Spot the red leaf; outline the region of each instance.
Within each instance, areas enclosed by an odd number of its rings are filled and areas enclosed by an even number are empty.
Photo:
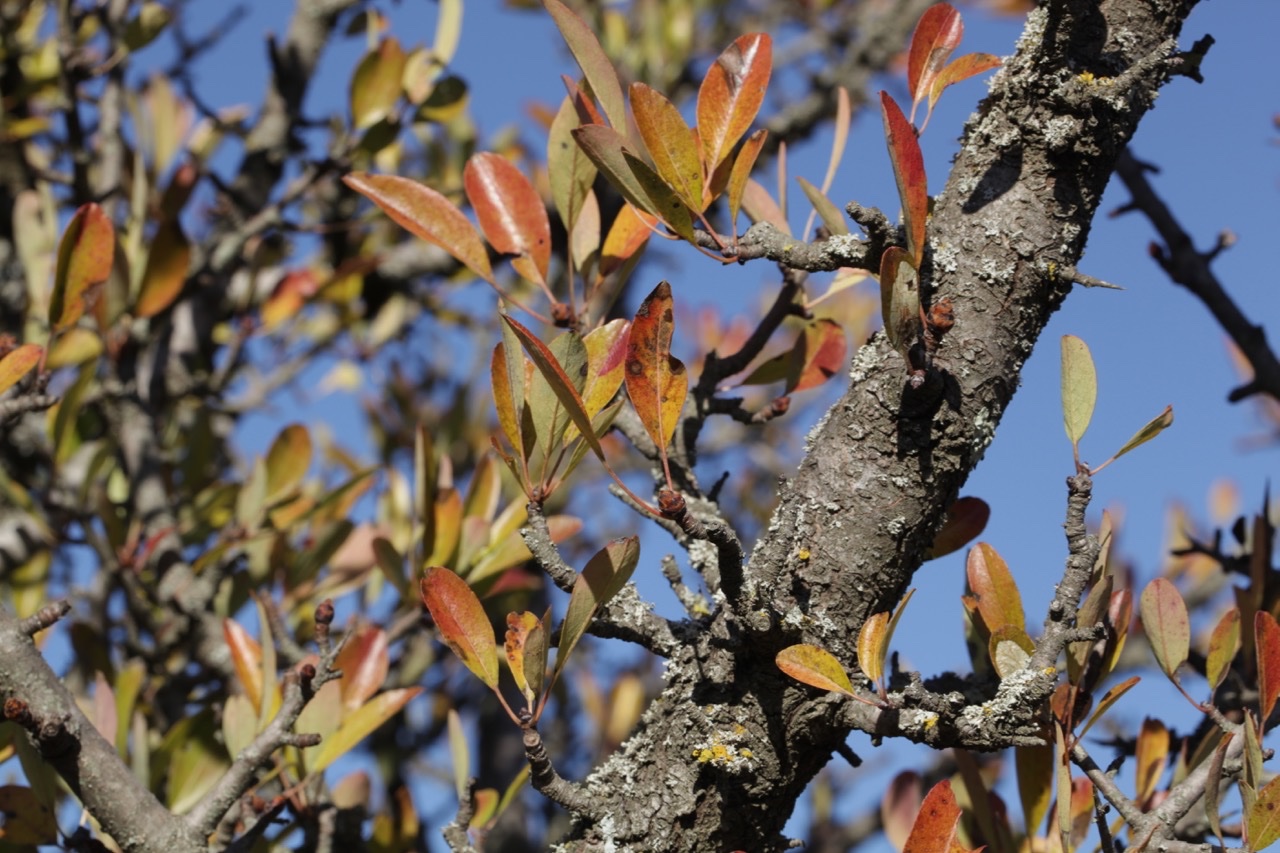
[[[1260,699],[1260,719],[1264,724],[1269,718],[1280,693],[1280,626],[1270,612],[1260,611],[1255,615],[1255,648],[1256,652]]]
[[[1187,659],[1189,652],[1190,628],[1186,606],[1176,587],[1165,578],[1156,578],[1144,590],[1140,599],[1140,611],[1144,628],[1154,654],[1163,672],[1176,683],[1176,671]]]
[[[546,285],[551,252],[550,225],[543,200],[530,182],[510,161],[498,154],[483,152],[471,157],[464,170],[464,186],[486,239],[498,253],[519,256],[512,262],[518,273],[536,283]]]
[[[925,798],[903,849],[903,853],[950,853],[961,812],[948,779],[935,784]]]
[[[583,19],[558,0],[543,0],[544,6],[551,15],[570,50],[613,127],[625,132],[628,124],[622,89],[616,71],[590,28]]]
[[[80,318],[87,306],[86,301],[94,296],[97,287],[107,280],[112,268],[115,248],[115,229],[110,219],[99,205],[91,202],[79,207],[66,227],[59,245],[54,285],[49,306],[49,322],[56,332],[71,326]]]
[[[801,356],[794,380],[788,380],[788,393],[798,392],[821,385],[838,372],[843,366],[846,353],[846,340],[844,331],[838,323],[829,319],[820,319],[808,325],[803,333]]]
[[[437,566],[427,568],[420,584],[422,597],[443,639],[468,668],[492,689],[497,689],[499,673],[496,642],[491,624],[479,600],[466,582],[451,570]]]
[[[969,552],[966,569],[969,586],[977,598],[979,611],[988,631],[993,634],[1005,625],[1011,625],[1025,631],[1025,618],[1018,588],[1003,558],[988,543],[980,543]]]
[[[416,181],[401,177],[356,172],[343,177],[344,183],[367,197],[376,204],[394,221],[416,236],[443,249],[486,281],[493,283],[493,275],[487,252],[474,226],[451,202],[438,192]]]
[[[927,552],[927,559],[934,559],[959,550],[983,532],[990,516],[990,507],[983,499],[975,497],[968,496],[959,498],[947,509],[944,523]]]
[[[761,129],[751,134],[743,144],[733,164],[727,186],[729,213],[732,233],[736,234],[736,222],[751,172],[767,138],[767,130]]]
[[[389,671],[388,637],[384,631],[372,625],[363,625],[344,645],[338,655],[335,665],[343,673],[340,683],[343,708],[348,712],[358,709],[383,686]]]
[[[721,54],[709,70],[700,87],[696,113],[701,144],[704,174],[709,177],[729,155],[733,147],[751,125],[762,103],[771,73],[771,37],[763,32],[741,36]]]
[[[912,120],[918,103],[929,95],[935,79],[942,71],[950,55],[962,39],[964,27],[959,13],[947,3],[938,3],[926,10],[917,24],[911,40],[908,63],[908,84],[912,97]]]
[[[919,268],[922,257],[928,207],[927,184],[923,158],[914,129],[893,99],[883,90],[880,94],[887,144],[903,211],[903,217],[907,238],[907,249],[915,268]]]
[[[685,365],[670,354],[670,346],[674,326],[672,297],[669,283],[662,281],[642,303],[634,318],[627,345],[625,382],[629,396],[643,425],[656,446],[664,452],[672,436],[687,394],[688,382]]]
[[[929,92],[927,113],[921,128],[926,126],[935,104],[947,87],[993,68],[1001,66],[1002,62],[1000,58],[986,53],[971,53],[960,57],[946,66],[934,80]],[[913,103],[913,117],[915,106]]]

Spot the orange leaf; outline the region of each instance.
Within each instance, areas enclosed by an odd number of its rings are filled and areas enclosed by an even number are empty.
[[[49,306],[49,322],[55,331],[62,331],[75,323],[87,308],[86,300],[94,295],[96,287],[106,281],[112,269],[115,247],[114,227],[110,219],[99,205],[91,202],[79,207],[66,227],[59,245],[54,285]]]
[[[637,128],[659,176],[676,191],[686,205],[695,210],[701,210],[703,198],[703,184],[697,136],[688,126],[674,105],[660,93],[641,82],[631,84],[630,93],[632,108]]]
[[[496,642],[491,625],[478,598],[464,580],[447,568],[433,566],[427,568],[420,584],[422,597],[443,639],[468,668],[493,690],[497,689],[499,675]]]
[[[388,637],[384,631],[372,625],[363,625],[346,642],[336,658],[335,667],[343,672],[340,684],[343,708],[348,713],[359,708],[381,688],[386,679],[389,669]]]
[[[671,439],[687,394],[688,380],[685,365],[670,354],[670,346],[674,327],[673,304],[669,282],[663,281],[646,298],[635,315],[627,344],[625,380],[628,394],[643,425],[656,446],[663,452]]]
[[[993,634],[1005,625],[1012,625],[1025,631],[1025,620],[1019,592],[1007,565],[993,547],[986,543],[980,543],[969,552],[966,568],[969,586],[977,598],[979,611],[988,631]]]
[[[1001,59],[990,54],[982,53],[971,53],[960,57],[946,66],[934,80],[929,92],[928,107],[921,129],[927,124],[933,108],[945,89],[954,84],[1001,65]],[[913,118],[915,106],[913,101]]]
[[[1163,723],[1156,719],[1146,718],[1143,722],[1135,745],[1136,773],[1136,801],[1140,804],[1144,803],[1155,793],[1157,785],[1167,765],[1170,742],[1170,733]]]
[[[550,225],[543,200],[530,182],[510,161],[498,154],[484,152],[471,156],[464,170],[464,188],[486,238],[498,253],[519,256],[513,260],[513,265],[519,274],[536,283],[546,284],[551,252]]]
[[[834,656],[819,647],[807,644],[796,644],[783,649],[775,656],[775,662],[780,670],[797,681],[821,689],[854,696],[852,685],[845,670]]]
[[[625,320],[615,319],[593,330],[582,339],[587,355],[588,372],[581,394],[587,417],[594,418],[611,401],[623,383],[629,324]],[[566,430],[564,440],[566,444],[578,436],[577,428],[571,424]]]
[[[44,353],[44,348],[35,344],[25,344],[16,348],[0,359],[0,393],[6,391],[19,381],[38,364]]]
[[[514,356],[516,371],[512,371],[505,342],[500,342],[495,345],[491,359],[491,384],[499,425],[508,442],[516,452],[522,452],[521,417],[524,408],[523,393],[523,383],[513,383],[512,378],[513,374],[522,377],[524,357],[518,345]]]
[[[230,619],[225,619],[223,624],[225,640],[232,658],[233,667],[242,688],[257,713],[261,709],[263,690],[262,650],[258,642],[251,637],[242,626]]]
[[[961,811],[951,787],[950,780],[943,780],[935,785],[925,797],[915,822],[903,848],[903,853],[950,853]]]
[[[597,275],[600,280],[619,269],[645,246],[659,220],[652,214],[643,211],[628,203],[622,206],[612,224],[603,244]]]
[[[134,313],[139,317],[151,317],[167,308],[178,296],[186,279],[192,249],[177,220],[170,220],[162,224],[152,240]]]
[[[736,235],[736,222],[738,213],[742,205],[746,188],[752,170],[767,138],[767,130],[761,129],[751,134],[744,143],[735,159],[728,181],[728,199],[730,230]],[[704,199],[708,204],[712,199]]]
[[[1144,589],[1140,599],[1140,611],[1144,628],[1153,652],[1163,672],[1172,680],[1177,682],[1176,671],[1188,658],[1189,650],[1190,628],[1186,606],[1176,587],[1165,578],[1156,578]]]
[[[509,613],[506,618],[507,628],[505,636],[504,649],[509,668],[530,709],[542,688],[548,649],[548,632],[544,630],[543,623],[534,613],[527,612]]]
[[[887,629],[890,617],[890,612],[881,612],[872,615],[865,620],[858,634],[857,651],[859,667],[867,678],[878,685],[882,678],[887,639]]]
[[[558,0],[543,0],[543,4],[552,17],[570,50],[613,127],[624,131],[627,127],[627,118],[622,89],[616,71],[590,28],[583,19]]]
[[[493,283],[493,275],[487,252],[475,228],[465,216],[440,193],[418,182],[403,177],[356,172],[343,177],[344,183],[367,197],[376,204],[394,221],[416,236],[443,249],[486,281]]]
[[[983,500],[977,497],[968,496],[959,498],[947,509],[943,525],[935,537],[927,553],[926,559],[934,559],[954,552],[962,548],[983,532],[990,516],[990,506]]]
[[[803,345],[794,378],[788,378],[788,393],[798,392],[821,385],[838,372],[843,366],[846,353],[846,340],[844,331],[838,323],[829,319],[819,319],[805,327],[802,341]]]
[[[762,103],[771,73],[772,43],[770,36],[762,32],[741,36],[723,52],[711,66],[700,87],[696,111],[704,174],[710,176],[729,155],[732,149],[753,122]]]
[[[1139,676],[1133,676],[1110,688],[1104,695],[1086,724],[1077,737],[1077,739],[1083,739],[1088,730],[1126,693],[1141,680]]]
[[[1260,719],[1264,722],[1269,719],[1280,691],[1280,626],[1272,615],[1266,611],[1258,611],[1255,616],[1255,642],[1260,700]]]
[[[881,104],[887,145],[901,202],[908,250],[913,266],[918,270],[922,259],[928,204],[927,183],[922,153],[914,129],[891,96],[881,91]]]
[[[942,71],[949,57],[962,39],[964,28],[960,14],[948,3],[937,3],[923,13],[913,33],[908,60],[908,85],[912,98],[912,118],[913,122],[916,106],[930,94],[934,81]]]

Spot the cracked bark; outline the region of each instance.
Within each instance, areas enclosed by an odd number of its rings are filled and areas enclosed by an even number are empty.
[[[609,843],[652,850],[781,849],[789,807],[851,730],[840,701],[789,681],[773,665],[775,651],[795,641],[819,644],[852,667],[856,634],[867,615],[890,609],[907,587],[945,510],[989,444],[1018,383],[1019,371],[1047,321],[1071,288],[1054,270],[1077,264],[1110,171],[1168,73],[1165,58],[1194,2],[1169,0],[1138,5],[1115,0],[1098,4],[1050,3],[1031,14],[1026,32],[970,127],[929,226],[928,293],[952,298],[957,322],[937,354],[937,370],[919,392],[905,389],[906,366],[879,336],[854,357],[851,388],[813,431],[797,476],[782,490],[780,506],[747,568],[747,600],[773,620],[768,630],[742,631],[723,610],[703,635],[668,661],[666,690],[647,711],[635,736],[586,781],[604,816],[600,821],[579,820],[573,836],[577,850]],[[691,756],[705,744],[720,744],[730,759],[701,762]],[[986,747],[1006,745],[997,734]]]

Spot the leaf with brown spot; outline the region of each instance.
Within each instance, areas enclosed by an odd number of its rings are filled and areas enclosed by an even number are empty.
[[[513,256],[512,265],[522,277],[539,284],[546,285],[551,253],[550,225],[543,200],[531,183],[508,159],[495,153],[481,152],[472,156],[464,169],[464,187],[486,239],[500,253]]]
[[[663,454],[673,434],[687,394],[688,380],[685,365],[671,354],[670,346],[674,328],[674,306],[669,283],[662,281],[643,301],[634,318],[627,343],[625,377],[628,394],[643,425],[655,445]]]
[[[56,331],[62,331],[74,324],[87,308],[87,301],[93,298],[97,287],[106,281],[111,272],[115,249],[115,230],[110,219],[99,205],[91,202],[79,207],[65,229],[59,245],[53,291],[50,300],[48,317],[50,326]]]
[[[699,89],[696,113],[705,175],[711,175],[726,158],[754,120],[764,99],[772,68],[772,40],[768,34],[752,33],[740,37],[723,52],[710,67]]]
[[[855,696],[849,677],[837,659],[824,649],[808,644],[796,644],[783,649],[775,656],[775,662],[779,669],[792,678],[805,684],[824,690]]]
[[[687,125],[676,107],[663,95],[642,82],[631,84],[630,98],[636,126],[658,174],[691,210],[701,210],[703,201],[703,182],[697,135]]]
[[[915,822],[903,848],[903,853],[950,853],[961,813],[949,780],[944,779],[933,787],[925,797]]]

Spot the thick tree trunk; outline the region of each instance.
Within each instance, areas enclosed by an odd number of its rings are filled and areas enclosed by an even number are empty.
[[[957,321],[937,354],[935,372],[922,389],[909,389],[903,359],[878,335],[855,356],[849,390],[812,433],[809,450],[748,566],[746,603],[737,617],[722,608],[707,631],[668,662],[666,690],[647,712],[639,731],[587,781],[594,813],[579,817],[576,833],[582,847],[660,851],[763,850],[782,847],[781,830],[802,790],[854,727],[935,744],[1000,748],[1027,736],[1025,708],[978,728],[959,702],[950,717],[945,701],[883,714],[798,684],[776,670],[774,654],[797,641],[819,644],[856,672],[855,638],[866,616],[892,608],[907,587],[945,510],[986,449],[1018,384],[1020,369],[1054,309],[1063,301],[1111,169],[1162,85],[1178,67],[1173,45],[1193,0],[1056,2],[1031,13],[1025,34],[965,134],[964,143],[928,226],[925,297],[950,297]]]

